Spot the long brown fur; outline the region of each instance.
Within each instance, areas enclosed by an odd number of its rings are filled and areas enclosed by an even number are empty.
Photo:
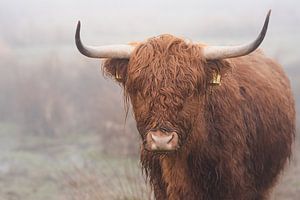
[[[154,153],[141,148],[141,163],[154,191],[157,200],[175,200],[179,199],[196,200],[260,200],[267,199],[269,194],[291,153],[291,148],[295,130],[295,118],[294,101],[292,96],[289,82],[281,67],[258,51],[242,57],[224,60],[206,61],[201,52],[203,46],[190,43],[170,35],[161,35],[139,44],[129,60],[108,59],[104,64],[104,69],[107,74],[114,77],[116,73],[116,69],[120,71],[122,79],[118,80],[124,87],[125,98],[131,101],[138,129],[141,135],[141,139],[145,142],[145,135],[151,128],[163,125],[171,128],[177,131],[180,139],[180,150],[168,153]],[[211,86],[211,82],[213,71],[218,71],[222,77],[221,86]]]

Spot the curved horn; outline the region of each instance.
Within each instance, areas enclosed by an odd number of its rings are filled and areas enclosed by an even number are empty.
[[[75,39],[76,45],[79,51],[84,55],[88,57],[95,58],[130,58],[130,56],[133,50],[134,50],[134,46],[128,45],[115,45],[95,46],[87,46],[83,44],[82,43],[80,37],[80,32],[81,24],[79,20],[78,22],[75,37]]]
[[[235,46],[208,46],[203,49],[203,56],[208,60],[221,59],[237,57],[246,55],[252,52],[258,48],[258,47],[262,42],[266,34],[268,26],[271,11],[270,9],[267,15],[262,29],[257,39],[249,43],[243,45]]]

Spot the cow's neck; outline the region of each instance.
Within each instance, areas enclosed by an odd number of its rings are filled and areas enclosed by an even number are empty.
[[[190,177],[188,165],[187,158],[185,155],[177,155],[179,156],[165,157],[161,159],[162,177],[167,186],[166,191],[169,200],[186,199],[196,199],[194,195],[193,188],[190,187],[194,184],[192,184],[191,175]]]

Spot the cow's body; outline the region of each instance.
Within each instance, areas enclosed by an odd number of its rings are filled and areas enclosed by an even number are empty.
[[[119,64],[125,65],[127,72],[121,75],[126,76],[125,91],[131,100],[137,121],[137,126],[144,140],[143,132],[149,129],[146,125],[170,120],[171,124],[185,122],[181,125],[188,136],[181,146],[180,150],[169,153],[158,153],[147,150],[143,144],[141,155],[141,161],[154,189],[156,199],[162,200],[171,199],[194,199],[217,200],[222,199],[239,200],[265,199],[291,153],[291,146],[294,135],[295,125],[295,118],[294,103],[289,82],[281,67],[258,50],[243,57],[208,62],[195,59],[194,51],[202,50],[188,50],[180,46],[182,42],[167,35],[155,38],[140,46],[128,63],[120,60]],[[201,95],[194,102],[190,102],[183,92],[191,89],[184,78],[190,79],[195,74],[202,84],[197,85]],[[221,85],[216,86],[209,84],[211,71],[220,71],[222,78]],[[118,60],[113,59],[106,62],[105,69],[110,69],[111,64]],[[139,98],[129,90],[133,88],[145,97]],[[179,109],[187,109],[182,118]],[[192,61],[185,61],[186,57],[190,57]],[[152,45],[153,53],[148,52]],[[193,69],[201,71],[198,75]],[[183,126],[193,121],[189,126]],[[164,80],[166,76],[170,80]],[[178,104],[173,104],[174,100]],[[187,108],[183,107],[187,104]]]
[[[276,181],[279,173],[290,155],[295,124],[294,104],[288,79],[283,73],[282,68],[258,51],[247,56],[228,60],[232,68],[223,77],[221,86],[211,86],[207,96],[203,110],[199,109],[199,121],[205,120],[205,127],[196,123],[194,131],[195,138],[191,138],[189,149],[187,154],[181,152],[170,156],[159,157],[146,150],[142,150],[141,160],[149,176],[154,188],[156,199],[213,199],[217,200],[222,199],[245,199],[250,200],[267,198],[270,189]],[[206,135],[204,140],[199,139]]]
[[[78,23],[76,34],[76,43],[80,52],[88,57],[99,58],[111,58],[105,61],[103,68],[108,75],[114,77],[124,88],[125,99],[131,102],[139,133],[143,142],[141,150],[141,163],[149,179],[157,200],[260,200],[267,199],[270,191],[291,154],[291,146],[293,141],[295,129],[295,117],[294,102],[289,82],[281,67],[262,53],[258,51],[254,51],[262,41],[266,32],[270,13],[266,17],[264,26],[258,38],[249,44],[233,47],[208,46],[189,42],[171,35],[162,35],[138,44],[95,47],[83,45],[80,39],[80,23]],[[221,76],[221,85],[218,84]]]

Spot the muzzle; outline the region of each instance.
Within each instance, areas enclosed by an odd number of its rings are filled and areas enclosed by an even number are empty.
[[[147,133],[146,137],[146,141],[145,148],[150,151],[173,151],[178,149],[179,147],[179,141],[177,132],[173,131],[167,131],[163,129],[159,129],[157,130],[151,130]]]

